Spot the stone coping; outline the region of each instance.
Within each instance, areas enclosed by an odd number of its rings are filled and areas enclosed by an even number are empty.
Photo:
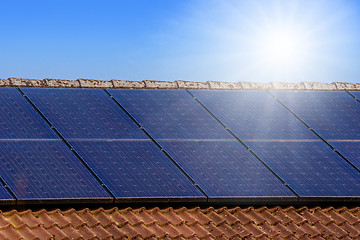
[[[116,88],[139,89],[208,89],[229,90],[233,89],[254,90],[321,90],[334,91],[343,90],[360,91],[360,83],[332,82],[334,83],[304,82],[297,83],[279,82],[260,83],[256,82],[219,82],[215,81],[201,82],[186,81],[182,80],[170,81],[145,80],[141,81],[117,80],[113,79],[108,81],[89,79],[65,80],[61,79],[52,79],[46,78],[42,80],[35,79],[13,78],[6,79],[0,79],[0,87],[21,87],[66,88]]]

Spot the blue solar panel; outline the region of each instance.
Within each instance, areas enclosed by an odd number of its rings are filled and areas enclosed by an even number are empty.
[[[314,134],[304,125],[282,106],[272,98],[269,94],[264,91],[237,91],[215,90],[191,90],[191,93],[202,103],[221,121],[239,138],[243,140],[248,139],[317,139],[316,135]]]
[[[146,139],[146,136],[102,89],[46,89],[24,88],[23,91],[45,116],[66,139]]]
[[[356,97],[358,99],[360,99],[360,91],[351,91],[350,93]]]
[[[360,139],[360,104],[353,99],[350,95],[345,92],[337,91],[271,91],[275,96],[306,123],[312,128],[322,137],[327,140],[342,139]]]
[[[329,141],[330,144],[337,150],[349,161],[360,170],[360,142],[335,142]]]
[[[298,194],[302,197],[331,197],[360,196],[360,174],[349,164],[323,142],[246,142],[247,145],[277,174]]]
[[[274,196],[278,197],[283,196],[289,197],[294,196],[291,191],[251,154],[238,141],[160,141],[160,144],[172,157],[206,193],[210,197],[263,197]]]
[[[193,184],[161,151],[153,142],[149,141],[71,141],[70,143],[102,181],[118,199],[131,198],[189,198],[205,197]]]
[[[184,90],[136,90],[123,89],[119,90],[108,90],[115,98],[150,134],[154,139],[232,139],[232,136],[198,103]]]
[[[0,202],[6,201],[7,202],[13,200],[15,200],[7,190],[4,186],[0,186]]]
[[[16,88],[0,88],[0,139],[57,139],[58,137],[36,111],[21,94]]]
[[[60,199],[88,199],[92,198],[101,199],[109,199],[111,198],[103,188],[88,171],[62,141],[10,141],[10,142],[2,141],[0,144],[0,173],[1,177],[19,200],[37,200]]]

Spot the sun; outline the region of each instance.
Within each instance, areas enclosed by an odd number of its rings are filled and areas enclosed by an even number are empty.
[[[304,58],[304,54],[306,50],[307,41],[304,39],[304,35],[294,29],[288,30],[290,29],[277,28],[266,31],[259,36],[258,47],[260,58],[265,64],[275,68],[288,68],[294,65],[299,63]]]

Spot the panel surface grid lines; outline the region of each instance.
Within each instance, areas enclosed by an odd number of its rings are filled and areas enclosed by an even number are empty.
[[[360,139],[360,104],[347,93],[343,91],[271,91],[277,98],[306,123],[325,140],[348,139]]]
[[[87,199],[94,198],[98,199],[111,198],[103,188],[72,153],[64,143],[60,141],[14,141],[10,142],[0,142],[0,174],[2,178],[19,200],[38,200],[71,199]]]
[[[245,142],[249,147],[282,179],[297,193],[302,197],[360,197],[360,173],[349,164],[323,142]]]
[[[51,129],[31,105],[21,94],[16,88],[0,88],[0,139],[60,139]]]
[[[149,133],[155,139],[233,139],[233,137],[189,94],[184,90],[150,90],[152,89],[142,90],[117,89],[115,90],[108,90],[115,98]]]
[[[6,188],[5,187],[1,185],[0,188],[0,202],[6,200],[12,200],[13,198]]]
[[[160,144],[171,156],[205,192],[210,197],[240,197],[294,197],[295,195],[259,161],[244,147],[236,141],[230,142],[218,141],[159,141]]]
[[[350,91],[350,93],[358,99],[360,100],[360,91]]]
[[[102,89],[50,89],[22,88],[23,91],[62,135],[66,139],[147,139],[147,137]]]
[[[116,198],[158,198],[189,197],[193,198],[198,197],[205,197],[181,171],[162,153],[160,149],[150,141],[70,141],[70,143],[102,181],[110,190]]]
[[[317,139],[316,135],[314,134],[280,104],[276,101],[265,91],[217,90],[191,90],[190,92],[203,104],[241,140],[282,139]]]
[[[358,169],[360,169],[360,142],[337,142],[329,141],[330,144],[339,152]]]

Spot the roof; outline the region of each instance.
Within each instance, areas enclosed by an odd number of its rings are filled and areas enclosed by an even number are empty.
[[[230,205],[230,207],[214,208],[214,204],[226,204],[227,199],[214,197],[215,201],[203,203],[202,198],[194,199],[202,207],[195,207],[190,198],[179,198],[185,207],[174,208],[179,204],[171,199],[165,199],[171,207],[165,208],[155,202],[162,199],[152,199],[151,206],[142,196],[135,199],[140,208],[126,207],[126,201],[116,207],[111,208],[106,204],[123,198],[97,198],[98,202],[95,209],[83,202],[82,207],[75,201],[68,211],[64,209],[65,203],[58,199],[51,201],[52,205],[42,206],[43,200],[38,201],[36,205],[22,206],[32,201],[19,201],[18,194],[23,194],[22,189],[18,189],[16,194],[6,195],[9,199],[3,202],[8,210],[0,212],[0,239],[128,239],[153,239],[157,238],[176,239],[345,239],[360,239],[360,209],[357,198],[346,196],[342,198],[315,198],[309,202],[304,198],[287,198],[287,194],[268,204],[273,204],[281,200],[282,207],[263,206],[259,207],[252,206],[243,208]],[[17,93],[23,93],[23,102],[19,102],[17,107],[27,101],[34,114],[48,122],[43,125],[44,129],[35,126],[29,134],[42,134],[41,139],[24,139],[20,137],[12,139],[1,137],[1,145],[7,149],[16,149],[13,143],[23,141],[27,154],[33,154],[32,150],[35,142],[48,142],[44,146],[59,152],[64,151],[70,153],[71,146],[75,146],[75,150],[86,155],[86,148],[77,148],[78,140],[69,137],[73,132],[62,132],[63,137],[48,117],[50,115],[38,107],[40,102],[25,93],[30,91],[23,87],[46,88],[96,88],[111,89],[104,91],[115,101],[111,94],[114,88],[166,89],[245,90],[324,90],[352,96],[349,101],[357,107],[358,93],[350,92],[344,93],[339,91],[360,91],[360,83],[316,83],[312,82],[292,83],[258,83],[240,82],[236,83],[216,82],[193,82],[180,80],[173,82],[146,80],[142,81],[111,80],[107,81],[80,79],[74,81],[54,79],[35,80],[31,79],[10,78],[0,80],[0,87],[19,87]],[[342,148],[343,140],[320,134],[326,138],[313,135],[305,137],[304,144],[323,144],[322,151],[326,148],[322,141],[332,147],[324,152],[337,152],[336,159],[357,175],[359,171],[353,146],[359,142],[357,135],[348,135],[343,138],[349,143],[347,148]],[[149,143],[159,141],[165,148],[173,153],[169,158],[177,157],[175,149],[179,144],[172,148],[169,139],[154,138],[142,140],[144,133],[139,134],[138,139],[132,139],[130,146],[137,142],[143,141]],[[277,148],[279,141],[275,141],[267,147],[267,143],[254,144],[254,140],[249,140],[244,142],[257,152],[257,147],[264,145],[268,151],[255,157],[261,160],[271,153],[270,149]],[[301,120],[309,133],[316,133],[302,118],[308,113],[302,113],[293,105],[293,120],[300,125]],[[257,198],[246,198],[246,204],[266,204],[269,199],[261,199],[256,203]],[[100,192],[98,196],[103,196],[98,177],[88,187],[93,191],[97,185]],[[318,204],[320,207],[295,207],[290,204],[306,204]],[[131,107],[118,104],[130,118],[134,112],[126,112]],[[231,140],[225,138],[223,142],[229,143],[233,141],[237,145],[242,142],[239,138]],[[324,204],[342,204],[348,207],[324,207]],[[98,141],[90,138],[86,138],[90,147]],[[74,161],[79,165],[70,166],[69,169],[80,169],[80,161]],[[134,118],[131,118],[145,133],[149,135]],[[344,132],[340,129],[331,129],[337,132],[338,137]],[[222,124],[234,137],[239,133],[232,132]],[[298,142],[288,139],[289,146]],[[71,143],[67,146],[58,143],[62,141]],[[0,190],[11,189],[2,182],[4,186]],[[294,183],[283,185],[290,189]],[[237,199],[234,203],[241,204],[245,203]],[[193,96],[200,104],[202,99]],[[67,199],[67,204],[72,204],[72,199]],[[354,191],[358,191],[357,185],[353,185]],[[51,210],[61,205],[62,209]],[[349,131],[353,126],[345,126]],[[16,188],[24,183],[16,183]],[[77,154],[78,160],[84,160]],[[159,160],[159,154],[153,157]],[[340,149],[339,152],[330,144]],[[118,150],[118,145],[111,147]],[[40,206],[47,209],[38,210]],[[198,138],[200,143],[206,142]],[[57,132],[51,133],[50,128]],[[37,155],[31,155],[32,160]],[[187,94],[195,93],[190,90]],[[348,205],[355,204],[355,208]],[[305,199],[302,203],[298,200]],[[211,113],[212,109],[206,109]],[[46,147],[40,151],[46,151]],[[277,99],[273,96],[280,103],[281,99]],[[143,105],[146,101],[138,104]]]
[[[251,207],[245,208],[228,208],[224,207],[215,209],[211,207],[203,209],[198,207],[192,208],[183,207],[176,209],[170,208],[160,209],[156,207],[151,209],[141,208],[134,209],[130,208],[119,209],[115,207],[108,209],[99,208],[94,210],[84,209],[78,210],[72,209],[64,211],[58,209],[50,211],[44,210],[34,211],[28,210],[19,212],[15,210],[0,213],[0,239],[47,239],[51,238],[60,239],[172,239],[299,239],[360,239],[360,208],[335,208],[331,207],[327,208],[316,207],[312,208],[303,207],[299,208],[289,207],[285,208],[277,207],[271,208],[263,207],[255,208]]]

